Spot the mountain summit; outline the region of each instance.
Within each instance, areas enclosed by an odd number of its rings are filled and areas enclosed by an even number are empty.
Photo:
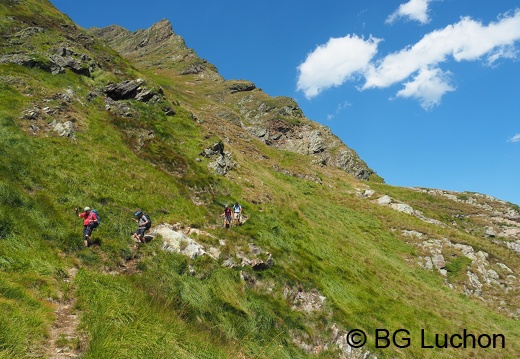
[[[520,352],[520,256],[520,207],[482,194],[387,185],[349,148],[327,128],[307,119],[293,98],[269,96],[248,80],[224,80],[215,67],[188,48],[167,20],[133,33],[115,25],[104,29],[82,29],[45,0],[5,0],[0,3],[0,339],[0,358],[398,358],[516,358]],[[84,248],[82,232],[84,223],[76,208],[96,209],[102,221],[92,234],[93,245]],[[143,244],[134,242],[135,213],[139,210],[150,216],[153,224]],[[224,208],[238,202],[242,209],[240,221],[226,227]]]
[[[361,179],[369,179],[374,173],[358,155],[331,132],[327,127],[306,119],[302,111],[293,99],[286,97],[271,98],[249,81],[231,80],[227,81],[219,75],[215,66],[198,57],[194,51],[186,47],[184,40],[172,30],[172,24],[167,20],[161,20],[148,29],[136,31],[132,33],[118,26],[112,26],[101,29],[96,28],[89,30],[92,34],[105,40],[108,45],[142,68],[153,69],[156,73],[177,79],[181,82],[197,84],[198,91],[202,91],[206,98],[208,111],[201,111],[195,102],[191,102],[187,97],[184,105],[198,117],[212,123],[225,122],[237,124],[244,132],[241,136],[251,136],[271,146],[281,149],[311,156],[314,163],[338,167]],[[214,127],[220,137],[226,135]]]

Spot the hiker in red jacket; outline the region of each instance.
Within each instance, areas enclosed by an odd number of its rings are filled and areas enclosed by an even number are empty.
[[[76,215],[79,217],[84,219],[83,224],[84,224],[83,235],[84,241],[84,245],[87,247],[92,244],[92,238],[91,240],[92,231],[97,227],[98,223],[98,219],[95,213],[91,211],[90,207],[85,207],[83,213],[79,213],[79,208],[75,208]]]

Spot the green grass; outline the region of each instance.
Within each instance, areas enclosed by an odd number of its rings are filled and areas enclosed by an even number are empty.
[[[446,269],[453,282],[454,281],[457,281],[466,276],[467,268],[470,265],[472,261],[469,257],[461,256],[450,260],[446,264]]]
[[[76,278],[78,309],[82,314],[81,330],[90,338],[86,357],[210,357],[305,357],[304,352],[293,344],[292,334],[299,333],[326,340],[331,337],[327,330],[336,322],[345,330],[361,328],[372,334],[378,328],[406,328],[415,333],[426,327],[432,332],[457,332],[463,326],[482,333],[492,330],[507,332],[510,337],[518,334],[511,319],[498,316],[478,302],[461,297],[443,286],[440,277],[421,270],[406,260],[414,255],[414,249],[389,230],[394,225],[431,231],[438,231],[416,219],[365,202],[349,193],[350,186],[331,188],[275,172],[268,168],[245,162],[236,173],[244,175],[250,171],[271,191],[271,201],[263,204],[242,203],[250,219],[245,225],[232,230],[208,229],[231,244],[227,251],[232,255],[252,242],[273,254],[276,267],[264,273],[249,272],[256,282],[252,288],[240,279],[240,270],[220,267],[220,262],[206,258],[190,261],[183,257],[162,252],[158,240],[140,252],[139,274],[129,276],[108,274],[132,256],[130,233],[134,228],[130,218],[135,208],[142,208],[151,214],[155,222],[179,222],[205,227],[212,224],[223,203],[243,196],[241,186],[224,178],[218,179],[194,160],[203,145],[199,128],[182,116],[171,118],[161,117],[159,110],[130,102],[144,119],[136,123],[104,115],[95,101],[84,109],[79,104],[69,105],[83,121],[76,140],[52,137],[30,137],[20,130],[16,114],[24,108],[24,98],[10,87],[1,96],[17,104],[4,118],[2,129],[2,192],[1,268],[12,277],[3,286],[6,310],[27,324],[20,326],[5,326],[2,341],[8,344],[2,353],[24,356],[44,344],[46,329],[53,321],[46,298],[57,291],[56,277],[68,264],[56,253],[63,251],[76,258],[84,268]],[[282,292],[287,287],[315,288],[327,298],[325,310],[310,314],[294,311]],[[93,235],[101,244],[100,249],[82,249],[81,222],[74,214],[73,208],[86,205],[98,209],[104,221]],[[414,192],[379,185],[378,189],[433,213],[442,205]],[[210,206],[196,206],[189,200],[190,187],[212,188],[206,195]],[[143,129],[153,130],[158,136],[141,148],[134,147],[131,136]],[[66,75],[58,79],[35,70],[41,79],[56,87],[73,85],[76,77]],[[298,156],[286,153],[282,164],[290,168]],[[449,262],[450,273],[462,272],[461,262]],[[413,347],[403,355],[423,356],[421,348]],[[450,357],[454,351],[433,351],[433,357]],[[184,169],[180,174],[164,165],[165,161]],[[401,355],[395,352],[376,351],[379,357]],[[374,351],[373,337],[370,333],[369,349]],[[35,275],[28,281],[20,272]],[[450,307],[438,307],[439,302],[451,303]],[[274,159],[280,156],[272,150],[267,150]],[[28,311],[39,313],[28,320]],[[195,269],[195,276],[190,275],[188,265]],[[249,188],[253,192],[262,190],[254,186]],[[484,357],[495,353],[479,352]],[[516,351],[513,343],[508,353]]]
[[[0,335],[0,358],[42,356],[54,318],[52,302],[61,291],[78,299],[75,308],[81,319],[80,332],[88,341],[84,358],[141,358],[145,357],[204,358],[302,358],[310,356],[293,342],[297,336],[317,345],[332,341],[332,326],[345,331],[360,327],[368,333],[368,349],[380,358],[411,357],[451,358],[462,354],[456,349],[426,351],[415,344],[405,350],[374,348],[375,331],[379,328],[394,330],[404,328],[415,334],[424,328],[430,333],[458,333],[465,328],[476,333],[504,333],[508,339],[506,350],[464,350],[465,357],[514,358],[520,349],[516,339],[520,333],[517,320],[495,311],[492,306],[449,289],[440,274],[420,269],[416,263],[417,251],[411,240],[400,235],[403,229],[420,231],[431,238],[448,238],[455,243],[465,243],[487,252],[516,271],[519,267],[517,258],[506,249],[452,226],[440,227],[357,197],[354,189],[364,185],[339,170],[309,166],[307,157],[269,147],[257,140],[246,138],[234,123],[226,123],[228,133],[211,132],[223,123],[212,123],[211,111],[206,109],[207,123],[194,122],[189,108],[211,107],[205,94],[213,93],[218,85],[203,83],[201,92],[197,92],[181,78],[141,73],[109,49],[111,61],[89,78],[68,72],[54,76],[42,70],[0,64],[3,80],[0,84]],[[130,217],[138,207],[150,214],[155,223],[178,223],[208,231],[212,236],[199,236],[198,242],[219,247],[219,239],[227,242],[218,261],[205,256],[194,260],[162,250],[160,237],[136,250],[129,234],[136,228]],[[106,111],[102,96],[86,102],[88,92],[98,92],[107,83],[143,76],[164,87],[167,98],[156,105],[126,101],[138,117],[125,119]],[[467,213],[469,206],[408,189],[368,182],[373,189],[421,210],[427,216],[451,225],[454,214]],[[57,120],[73,118],[77,139],[61,138],[46,130],[44,125],[56,118],[49,116],[40,120],[43,130],[34,136],[29,129],[30,120],[21,118],[22,112],[35,106],[58,108]],[[223,178],[207,170],[208,159],[197,160],[201,151],[221,139],[240,166]],[[250,243],[272,254],[275,265],[266,271],[221,266],[228,256],[240,261],[240,255],[251,256]],[[82,221],[75,216],[74,207],[96,207],[103,220],[93,235],[100,247],[82,248]],[[326,298],[322,308],[309,313],[294,309],[288,291],[317,291]],[[239,200],[249,220],[241,227],[221,229],[222,205]],[[448,280],[457,283],[463,279],[469,258],[461,256],[447,259]],[[317,175],[324,185],[274,171],[273,164],[292,173]],[[40,24],[63,19],[45,5]],[[274,107],[294,104],[289,99],[265,97],[266,104]],[[81,267],[73,283],[63,284],[70,267]],[[61,101],[54,96],[72,88],[75,94],[71,102]],[[173,103],[177,114],[167,118],[160,107]],[[328,359],[339,355],[334,347],[314,356]],[[457,222],[463,228],[479,225],[471,218]],[[58,28],[45,34],[53,41],[60,41]],[[96,42],[89,53],[93,56],[106,50]],[[24,18],[33,17],[31,7],[19,11]],[[0,5],[0,14],[10,13],[6,5]],[[0,24],[1,32],[7,27],[4,18]],[[122,266],[135,266],[127,273]],[[196,206],[194,197],[204,204]]]
[[[211,358],[228,357],[233,356],[234,350],[225,347],[203,332],[197,332],[176,315],[172,315],[171,310],[162,306],[154,297],[136,289],[127,278],[100,274],[84,271],[78,273],[79,297],[78,308],[85,312],[84,329],[90,333],[89,351],[85,357],[90,358],[109,357],[118,358],[166,357],[187,358],[206,357]]]

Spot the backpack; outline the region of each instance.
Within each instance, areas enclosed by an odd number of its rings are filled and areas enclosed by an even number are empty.
[[[146,223],[145,228],[147,230],[151,228],[152,222],[150,216],[147,214],[143,213],[143,215],[147,221],[147,225]]]
[[[98,226],[101,222],[101,221],[98,211],[94,209],[92,209],[91,212],[93,212],[96,216],[97,220],[97,224]]]

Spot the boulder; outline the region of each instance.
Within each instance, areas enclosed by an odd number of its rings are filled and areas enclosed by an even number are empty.
[[[392,201],[391,197],[387,196],[389,195],[385,195],[381,197],[380,197],[377,201],[378,204],[383,205],[388,205],[393,202]]]
[[[220,175],[225,175],[236,166],[236,163],[232,160],[231,155],[229,152],[225,152],[224,155],[219,156],[213,161],[208,164],[208,168],[212,169],[214,172]]]
[[[95,65],[90,57],[84,54],[80,54],[66,47],[62,47],[57,49],[55,53],[50,56],[51,61],[53,62],[52,73],[54,74],[63,73],[66,68],[67,68],[76,73],[89,77],[91,76],[91,73]]]
[[[202,73],[206,68],[206,63],[204,62],[196,62],[189,65],[189,66],[179,72],[180,75],[197,74]]]
[[[284,297],[289,300],[292,304],[292,309],[303,312],[309,313],[321,310],[324,304],[326,297],[321,294],[315,287],[309,291],[305,291],[302,287],[295,288],[285,287],[283,291]]]
[[[401,212],[413,215],[414,213],[414,209],[410,206],[406,204],[402,203],[391,203],[390,206],[392,208],[399,212]]]
[[[514,242],[506,242],[506,246],[510,249],[518,253],[520,253],[520,240],[518,240]]]
[[[266,270],[270,268],[274,265],[274,261],[272,257],[272,255],[268,254],[268,258],[266,260],[256,259],[252,261],[251,266],[253,270],[257,271],[261,271]]]
[[[119,84],[112,83],[104,87],[104,91],[107,96],[116,101],[128,99],[133,99],[137,96],[141,89],[140,86],[145,82],[141,78],[136,80],[129,80],[118,83]]]
[[[248,81],[228,81],[228,88],[231,92],[232,93],[250,91],[254,90],[257,86],[253,83]]]
[[[496,237],[496,233],[494,229],[491,227],[487,227],[485,233],[485,237],[488,238],[492,238]]]
[[[75,132],[73,124],[71,121],[69,121],[62,123],[55,120],[50,124],[51,129],[55,132],[61,137],[66,137],[70,138],[75,139],[75,135],[74,134]]]
[[[170,251],[176,253],[182,254],[189,257],[193,259],[206,254],[206,252],[202,246],[192,239],[183,233],[176,231],[170,226],[165,224],[161,224],[153,229],[150,234],[155,236],[157,235],[161,235],[163,242],[162,250]]]
[[[224,151],[224,145],[222,141],[218,141],[211,146],[203,150],[199,155],[207,158],[214,159],[213,161],[208,164],[208,168],[212,169],[216,173],[220,175],[226,175],[228,171],[233,169],[236,165],[231,156],[231,152]]]

